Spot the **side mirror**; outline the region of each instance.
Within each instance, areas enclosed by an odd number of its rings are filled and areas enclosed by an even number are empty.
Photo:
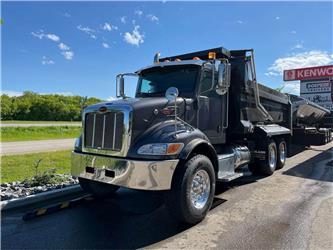
[[[177,136],[177,98],[179,94],[179,92],[177,88],[175,87],[169,87],[166,91],[165,96],[168,100],[169,101],[174,101],[174,118],[175,134],[174,133],[175,139]]]
[[[217,93],[221,95],[224,95],[227,91],[230,85],[231,66],[231,64],[227,62],[221,62],[219,66],[218,67],[218,84],[216,90]]]
[[[116,79],[117,79],[117,84],[116,82],[117,89],[116,93],[118,98],[119,97],[125,98],[124,83],[124,76],[122,75],[118,75]]]

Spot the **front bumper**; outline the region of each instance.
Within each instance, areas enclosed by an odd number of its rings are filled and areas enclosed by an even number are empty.
[[[124,187],[143,190],[167,190],[171,189],[171,185],[173,174],[179,161],[180,160],[164,160],[160,161],[134,160],[102,156],[72,152],[72,166],[71,171],[73,176],[102,182]]]

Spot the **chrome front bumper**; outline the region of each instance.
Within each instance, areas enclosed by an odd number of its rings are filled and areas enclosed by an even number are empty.
[[[145,160],[133,160],[85,154],[72,152],[72,166],[71,171],[73,176],[80,177],[93,180],[129,188],[144,190],[170,190],[173,174],[179,161],[180,160],[147,161]]]

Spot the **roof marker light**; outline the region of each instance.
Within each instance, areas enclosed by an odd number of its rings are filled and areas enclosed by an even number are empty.
[[[208,54],[208,58],[211,59],[216,59],[216,53],[214,52],[209,52]]]

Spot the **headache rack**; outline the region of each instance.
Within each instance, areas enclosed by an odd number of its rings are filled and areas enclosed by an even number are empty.
[[[230,56],[230,51],[223,47],[217,47],[219,48],[214,48],[206,50],[199,51],[190,53],[184,54],[168,57],[160,58],[159,60],[163,62],[164,61],[166,60],[173,61],[177,59],[182,60],[191,60],[195,57],[199,57],[202,60],[209,60],[208,56],[209,52],[214,52],[216,55],[216,59],[227,58],[231,57]]]

